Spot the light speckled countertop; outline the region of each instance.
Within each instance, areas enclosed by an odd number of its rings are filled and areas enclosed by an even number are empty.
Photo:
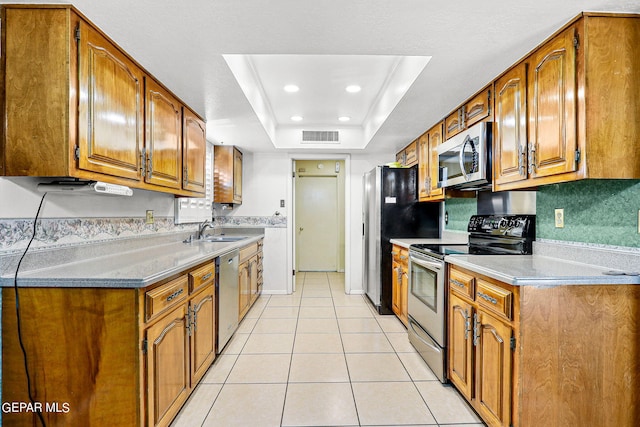
[[[522,286],[546,286],[610,284],[614,285],[633,284],[640,284],[640,276],[629,274],[608,275],[604,272],[615,271],[621,273],[640,273],[640,253],[611,250],[583,246],[542,243],[534,242],[534,255],[449,255],[445,257],[446,262],[453,264],[513,285]],[[438,239],[409,239],[405,238],[391,239],[391,243],[407,248],[412,244],[422,243],[435,244],[456,244],[468,242],[468,235],[464,233],[449,233]],[[602,262],[603,266],[595,265]]]
[[[148,245],[129,245],[125,242],[112,244],[106,253],[91,254],[88,248],[84,256],[80,253],[70,257],[64,262],[47,259],[47,254],[34,254],[29,266],[21,267],[18,277],[18,287],[100,287],[123,288],[139,288],[147,286],[260,239],[264,235],[251,235],[245,239],[234,242],[214,242],[194,241],[190,243],[183,243],[182,239],[168,239],[150,240]],[[0,287],[14,286],[15,268],[10,271],[3,271],[0,277]]]

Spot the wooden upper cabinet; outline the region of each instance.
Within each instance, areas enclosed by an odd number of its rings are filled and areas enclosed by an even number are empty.
[[[489,87],[484,89],[469,100],[462,106],[447,116],[444,121],[445,140],[454,136],[476,123],[483,120],[490,118],[491,114],[491,88]]]
[[[68,177],[100,181],[187,196],[204,194],[205,139],[202,119],[197,127],[189,124],[188,169],[191,175],[187,187],[183,186],[183,153],[182,105],[177,98],[159,84],[131,57],[70,6],[3,5],[0,9],[3,30],[1,35],[3,88],[0,161],[0,176]],[[194,145],[199,154],[192,155]]]
[[[464,130],[464,107],[461,107],[452,113],[447,116],[444,121],[445,133],[445,139],[448,139],[456,135]]]
[[[527,62],[530,72],[528,77],[527,96],[529,107],[529,173],[531,177],[555,175],[576,170],[577,130],[576,117],[577,107],[576,52],[578,36],[577,28],[570,27],[533,53]]]
[[[611,179],[640,179],[640,152],[637,148],[637,142],[640,137],[640,122],[636,108],[640,91],[640,67],[632,65],[638,56],[637,47],[640,43],[640,15],[602,15],[585,13],[569,24],[496,80],[493,162],[494,190],[508,190],[588,178]]]
[[[443,126],[442,121],[428,131],[429,139],[429,172],[430,196],[432,200],[442,200],[444,197],[444,188],[438,187],[439,175],[439,166],[437,148],[443,141],[443,134],[442,130]]]
[[[81,20],[79,26],[78,58],[79,66],[78,142],[79,152],[78,167],[84,170],[138,180],[141,176],[141,160],[140,155],[143,144],[144,78],[143,72],[116,47],[98,32]]]
[[[418,153],[418,197],[419,201],[423,201],[427,200],[430,194],[430,185],[429,181],[430,177],[429,170],[430,165],[429,146],[429,141],[428,134],[425,133],[417,139]]]
[[[242,204],[242,173],[243,153],[234,146],[214,145],[214,202],[226,204]]]
[[[409,144],[399,152],[396,155],[396,161],[402,164],[403,166],[410,167],[418,164],[418,143],[417,139]]]
[[[204,194],[205,190],[206,170],[206,130],[204,121],[189,109],[184,106],[183,114],[183,189],[192,191]]]
[[[503,184],[522,180],[527,178],[527,141],[526,64],[522,63],[512,69],[495,82],[495,122],[493,140],[493,181],[496,186]]]
[[[181,104],[167,91],[151,79],[147,79],[145,88],[146,96],[146,130],[145,153],[146,161],[143,167],[146,182],[177,189],[181,188],[182,138]]]

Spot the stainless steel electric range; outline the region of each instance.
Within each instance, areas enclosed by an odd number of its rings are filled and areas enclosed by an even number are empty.
[[[447,285],[444,256],[457,254],[496,255],[519,255],[532,253],[532,243],[535,238],[535,215],[473,215],[468,224],[469,244],[412,244],[409,249],[409,282],[408,305],[409,323],[408,332],[410,341],[442,383],[447,381],[446,359]]]

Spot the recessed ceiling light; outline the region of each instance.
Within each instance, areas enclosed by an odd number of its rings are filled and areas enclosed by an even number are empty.
[[[346,122],[351,120],[351,118],[347,116],[340,116],[342,117],[338,117],[338,120],[342,122]]]
[[[290,118],[293,121],[302,121],[303,119],[303,117],[298,115],[295,115]]]
[[[350,85],[346,87],[345,90],[350,93],[356,93],[361,91],[361,87],[358,85]]]
[[[293,93],[297,92],[299,91],[299,87],[297,85],[291,84],[289,84],[283,87],[286,92]]]

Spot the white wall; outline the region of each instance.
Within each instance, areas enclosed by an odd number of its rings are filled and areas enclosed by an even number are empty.
[[[244,153],[243,174],[243,204],[225,215],[250,216],[269,216],[278,211],[285,216],[292,200],[291,187],[289,183],[292,178],[291,158],[296,156],[285,151],[275,153]],[[350,250],[346,256],[350,271],[349,282],[345,284],[347,293],[364,293],[362,279],[362,175],[377,165],[386,163],[395,159],[395,153],[390,149],[389,153],[368,155],[362,154],[351,154],[348,161],[349,185],[347,198],[349,217],[349,228]],[[270,229],[270,231],[265,237],[265,269],[264,273],[265,293],[283,293],[287,291],[287,285],[290,281],[291,272],[287,266],[292,244],[289,239],[284,228]],[[285,200],[285,208],[280,208],[280,199]]]

